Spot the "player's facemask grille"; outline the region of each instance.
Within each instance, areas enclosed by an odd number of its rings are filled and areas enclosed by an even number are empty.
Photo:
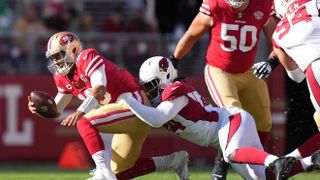
[[[162,89],[160,87],[160,79],[156,78],[152,80],[141,85],[142,88],[146,93],[152,104],[154,106],[158,105],[161,101],[161,97]]]

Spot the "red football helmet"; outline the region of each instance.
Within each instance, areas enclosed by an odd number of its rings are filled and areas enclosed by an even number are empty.
[[[46,57],[49,59],[50,63],[48,67],[51,72],[64,75],[68,74],[75,63],[77,57],[79,53],[82,49],[80,39],[74,34],[70,32],[61,32],[54,34],[49,40],[47,46]]]

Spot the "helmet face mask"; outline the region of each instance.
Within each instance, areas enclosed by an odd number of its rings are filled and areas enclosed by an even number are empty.
[[[145,91],[148,98],[154,106],[158,105],[161,101],[161,94],[163,90],[163,89],[160,88],[160,79],[156,78],[148,82],[141,84],[142,89]]]
[[[140,84],[142,88],[146,93],[149,99],[154,106],[158,105],[161,101],[161,95],[164,88],[174,81],[177,77],[177,71],[173,66],[172,62],[168,59],[164,57],[160,56],[155,56],[148,59],[141,65],[139,73],[140,83]]]
[[[71,68],[73,67],[74,63],[74,61],[67,57],[65,52],[62,51],[57,53],[52,55],[53,56],[48,57],[49,61],[48,68],[49,69],[51,73],[56,73],[65,75],[69,73]]]
[[[49,61],[48,69],[53,73],[61,74],[63,75],[67,75],[70,71],[70,70],[74,65],[77,57],[79,53],[82,49],[80,40],[77,36],[70,32],[60,32],[55,34],[49,39],[47,47],[46,56]]]
[[[242,7],[243,5],[247,3],[248,0],[226,0],[228,4],[232,7],[237,9],[238,8]]]

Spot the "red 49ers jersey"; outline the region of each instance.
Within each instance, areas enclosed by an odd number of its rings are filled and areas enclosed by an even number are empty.
[[[90,78],[93,73],[99,68],[104,65],[105,69],[105,75],[107,80],[106,85],[106,94],[104,98],[100,103],[102,104],[115,103],[119,95],[125,92],[132,92],[136,91],[140,89],[138,85],[135,82],[134,78],[127,70],[118,68],[115,64],[110,61],[97,52],[95,49],[90,48],[82,51],[77,59],[76,66],[73,76],[66,76],[54,74],[54,80],[59,92],[62,93],[71,94],[77,97],[81,100],[84,100],[91,92],[91,85]]]
[[[249,69],[253,65],[254,61],[260,32],[268,20],[272,11],[272,3],[268,0],[251,0],[247,9],[242,12],[236,12],[231,6],[227,4],[226,0],[204,0],[200,8],[200,12],[204,14],[212,17],[214,25],[210,30],[210,42],[207,50],[206,59],[209,65],[219,68],[231,73],[242,73]]]
[[[167,86],[164,90],[162,94],[162,101],[171,100],[181,96],[186,96],[188,99],[188,103],[178,114],[175,118],[167,122],[164,126],[169,130],[174,132],[183,138],[188,140],[196,144],[203,146],[207,146],[213,142],[217,143],[218,137],[217,131],[218,123],[220,117],[219,113],[224,110],[220,108],[215,108],[210,104],[205,101],[204,97],[199,94],[195,89],[186,83],[177,81]]]

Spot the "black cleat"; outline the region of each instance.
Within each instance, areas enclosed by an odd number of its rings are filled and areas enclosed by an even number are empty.
[[[211,178],[211,180],[226,180],[227,172],[229,168],[230,164],[224,161],[223,157],[219,158],[221,159],[215,159],[213,168]]]
[[[294,167],[296,160],[294,157],[280,157],[280,158],[272,162],[269,166],[269,167],[274,173],[276,177],[276,180],[287,180],[291,169]]]
[[[311,155],[311,159],[312,165],[315,169],[320,169],[320,150],[319,150],[315,152]]]

